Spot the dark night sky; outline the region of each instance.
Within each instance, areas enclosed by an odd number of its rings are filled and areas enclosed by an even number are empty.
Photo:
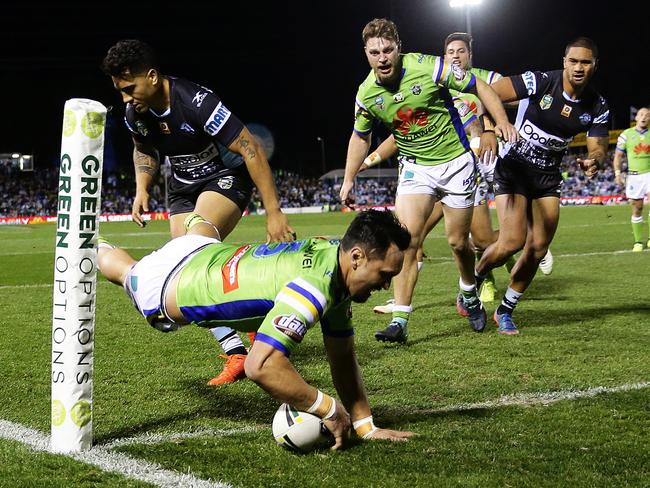
[[[390,17],[399,25],[404,50],[441,54],[443,39],[449,32],[466,29],[463,11],[449,9],[448,0],[396,0],[305,2],[236,2],[184,0],[163,6],[165,2],[2,2],[3,28],[0,32],[0,81],[3,95],[0,152],[34,152],[38,169],[58,159],[63,103],[71,97],[93,98],[114,107],[119,123],[113,132],[121,170],[131,171],[129,138],[120,120],[124,111],[118,96],[98,66],[109,45],[122,38],[139,38],[152,44],[158,51],[163,71],[195,81],[213,89],[244,122],[261,122],[273,131],[277,148],[271,165],[316,174],[320,168],[320,147],[316,137],[324,137],[328,170],[344,166],[347,143],[352,126],[352,108],[357,87],[369,70],[359,37],[364,24],[375,17]],[[629,106],[650,103],[646,53],[650,47],[647,21],[650,8],[645,1],[616,3],[628,7],[593,7],[600,2],[577,0],[487,0],[473,11],[474,65],[514,75],[529,69],[560,69],[565,42],[581,34],[594,38],[601,49],[596,85],[609,102],[616,128],[626,126]],[[636,28],[635,19],[646,19]]]

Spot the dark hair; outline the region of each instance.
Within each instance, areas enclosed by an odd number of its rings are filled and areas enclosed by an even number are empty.
[[[446,53],[447,48],[450,43],[456,41],[461,41],[465,43],[470,54],[472,51],[472,45],[473,39],[471,35],[467,33],[461,32],[456,32],[448,35],[444,43],[444,52]]]
[[[411,240],[411,236],[409,232],[399,221],[393,212],[387,210],[383,211],[374,210],[370,209],[362,212],[352,221],[340,243],[342,251],[346,251],[357,245],[363,248],[368,255],[377,255],[382,258],[393,242],[399,249],[403,251],[407,249]]]
[[[585,48],[591,50],[593,57],[597,59],[599,54],[598,52],[598,48],[595,42],[591,39],[587,37],[578,37],[572,41],[567,44],[565,50],[565,57],[571,47],[578,47]]]
[[[157,62],[153,48],[143,41],[137,40],[120,40],[109,49],[101,65],[102,71],[109,76],[136,75],[145,73],[150,69],[157,68]]]
[[[365,26],[362,32],[362,38],[364,45],[366,44],[368,39],[376,37],[392,40],[399,46],[401,42],[398,33],[396,24],[390,20],[383,18],[375,18]]]

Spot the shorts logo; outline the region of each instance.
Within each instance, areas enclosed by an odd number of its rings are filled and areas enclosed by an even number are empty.
[[[421,85],[417,84],[416,84],[411,87],[411,91],[413,94],[414,95],[418,95],[420,94],[422,90]]]
[[[402,102],[404,99],[403,93],[399,92],[394,95],[393,96],[394,101],[397,102]]]
[[[536,93],[536,81],[535,74],[530,71],[526,71],[522,76],[525,85],[529,96],[535,93]]]
[[[546,110],[550,108],[552,104],[553,98],[550,94],[545,94],[542,98],[539,103],[540,106],[542,110]]]
[[[295,342],[300,343],[306,334],[307,328],[303,321],[295,315],[291,314],[292,315],[281,315],[275,316],[272,320],[275,329],[284,334]]]
[[[204,100],[208,93],[209,92],[204,92],[198,91],[193,98],[192,102],[195,103],[195,104],[197,108],[201,107],[202,104]]]
[[[240,260],[251,246],[249,245],[238,248],[230,259],[222,266],[222,274],[223,292],[228,293],[239,288],[238,279],[238,265]]]
[[[230,117],[231,113],[220,101],[208,119],[208,121],[205,125],[204,128],[207,133],[213,136],[219,133],[222,128],[223,128]]]
[[[569,117],[571,113],[572,109],[573,108],[565,104],[562,109],[561,111],[561,115],[565,117]]]
[[[586,125],[590,123],[592,119],[591,115],[587,113],[584,113],[579,116],[579,119],[582,125]]]
[[[221,189],[226,190],[232,188],[234,177],[232,176],[225,176],[227,177],[223,177],[218,180],[217,184]]]
[[[162,133],[167,135],[171,134],[171,131],[168,124],[165,122],[160,122],[159,125],[160,129]]]
[[[136,120],[135,123],[136,128],[139,133],[145,138],[148,134],[148,130],[146,126],[143,121],[140,120]]]

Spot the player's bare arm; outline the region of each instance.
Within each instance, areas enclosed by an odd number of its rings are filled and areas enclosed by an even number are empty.
[[[398,149],[393,135],[391,135],[379,145],[375,151],[374,151],[365,158],[359,170],[360,173],[371,167],[375,166],[398,153]]]
[[[229,150],[241,155],[244,160],[250,176],[260,193],[267,217],[267,242],[291,241],[295,239],[294,231],[289,225],[287,217],[281,211],[277,192],[269,164],[262,148],[245,126],[229,147]]]
[[[494,126],[497,133],[507,142],[514,142],[517,138],[517,131],[509,122],[500,97],[493,88],[494,85],[489,85],[477,77],[476,80],[476,93],[485,108],[495,122]]]
[[[343,447],[349,435],[351,424],[350,417],[345,408],[340,402],[326,395],[319,395],[319,390],[307,384],[282,352],[261,341],[254,341],[245,363],[246,376],[279,401],[290,404],[298,410],[307,411],[323,419],[326,426],[332,433],[335,439],[334,449],[339,449]]]
[[[600,167],[601,167],[606,155],[609,141],[609,137],[587,137],[587,144],[588,158],[586,159],[577,158],[577,161],[581,166],[586,175],[590,178],[595,176],[598,172]]]
[[[354,348],[354,337],[339,338],[324,336],[324,341],[334,385],[343,404],[348,410],[356,432],[358,436],[367,439],[385,439],[393,441],[404,441],[416,434],[412,432],[404,432],[387,429],[382,429],[375,426]]]
[[[368,152],[370,145],[370,136],[362,136],[355,132],[353,132],[350,138],[347,154],[344,179],[340,191],[340,197],[342,202],[347,205],[351,205],[350,193],[354,184],[354,180]]]
[[[133,157],[136,181],[136,194],[134,198],[132,209],[132,218],[140,227],[144,227],[146,224],[142,217],[142,212],[149,212],[149,189],[152,183],[154,176],[158,170],[160,164],[157,150],[145,143],[139,142],[134,139],[134,146]]]
[[[616,150],[614,155],[613,166],[615,174],[615,183],[622,186],[624,183],[622,173],[622,169],[623,151]]]

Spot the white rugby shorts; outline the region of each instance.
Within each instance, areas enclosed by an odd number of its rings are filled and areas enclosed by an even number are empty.
[[[640,174],[628,174],[626,184],[626,197],[629,199],[644,199],[646,194],[650,193],[650,172]]]

